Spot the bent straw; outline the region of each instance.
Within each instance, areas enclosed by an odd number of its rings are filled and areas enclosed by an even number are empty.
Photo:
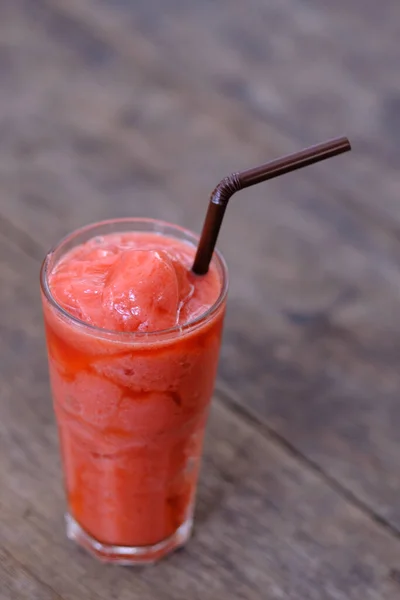
[[[207,273],[214,250],[224,215],[229,200],[234,193],[240,190],[332,157],[351,150],[350,141],[345,137],[341,137],[311,147],[296,153],[278,159],[254,168],[241,172],[235,172],[221,180],[212,193],[195,258],[192,270],[196,275],[203,275]]]

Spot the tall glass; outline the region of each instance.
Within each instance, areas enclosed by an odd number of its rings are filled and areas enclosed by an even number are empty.
[[[186,542],[192,530],[194,503],[205,427],[217,369],[228,285],[227,269],[221,254],[215,253],[213,261],[220,278],[220,295],[211,308],[185,325],[150,333],[108,331],[88,324],[70,314],[55,301],[49,286],[49,273],[68,251],[94,237],[120,232],[154,232],[196,245],[198,238],[193,233],[177,226],[150,219],[120,219],[90,225],[74,232],[60,242],[45,258],[41,272],[41,284],[51,385],[61,448],[68,508],[66,516],[67,536],[102,560],[122,564],[153,562]]]

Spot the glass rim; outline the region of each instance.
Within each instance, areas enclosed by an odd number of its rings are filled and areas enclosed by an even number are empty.
[[[135,217],[108,219],[91,223],[75,229],[63,237],[47,251],[40,270],[40,283],[43,294],[52,306],[64,319],[68,319],[81,328],[88,330],[91,334],[96,335],[119,337],[125,341],[136,340],[144,341],[162,337],[168,337],[174,334],[183,334],[188,333],[210,319],[220,308],[223,304],[227,295],[229,280],[227,264],[222,254],[218,249],[214,249],[214,254],[221,272],[221,290],[215,302],[205,311],[193,319],[182,325],[177,324],[172,327],[148,332],[128,331],[119,331],[100,327],[86,322],[72,314],[60,305],[54,297],[50,289],[48,277],[48,267],[53,254],[74,238],[102,226],[117,224],[151,224],[173,229],[182,233],[192,239],[194,243],[198,242],[200,237],[189,229],[160,219]],[[148,231],[162,235],[164,234],[155,230]]]

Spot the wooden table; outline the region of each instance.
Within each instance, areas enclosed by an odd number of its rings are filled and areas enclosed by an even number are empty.
[[[269,599],[391,600],[400,597],[400,171],[400,5],[398,0],[139,0],[2,0],[0,7],[0,561],[0,599],[26,600]],[[38,286],[39,265],[47,248],[75,226],[111,216],[143,215],[161,218],[200,230],[210,190],[225,175],[342,133],[350,135],[353,153],[239,194],[230,203],[220,243],[231,270],[231,292],[218,382],[209,427],[199,492],[196,533],[187,548],[152,568],[134,570],[100,565],[65,539],[62,515],[64,507],[56,433],[49,392]]]

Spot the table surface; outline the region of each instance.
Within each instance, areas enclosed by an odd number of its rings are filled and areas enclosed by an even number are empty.
[[[400,301],[400,70],[400,3],[396,0],[218,0],[3,0],[0,4],[0,516],[0,599],[61,600],[203,599],[392,600],[400,596],[400,326],[398,316]],[[352,139],[354,152],[236,195],[229,206],[220,241],[231,271],[231,289],[218,382],[209,425],[199,493],[195,536],[186,548],[154,567],[139,570],[102,566],[65,540],[62,516],[64,505],[56,432],[49,392],[37,274],[46,249],[72,228],[102,218],[130,215],[158,217],[200,230],[210,190],[222,177],[344,132]]]

